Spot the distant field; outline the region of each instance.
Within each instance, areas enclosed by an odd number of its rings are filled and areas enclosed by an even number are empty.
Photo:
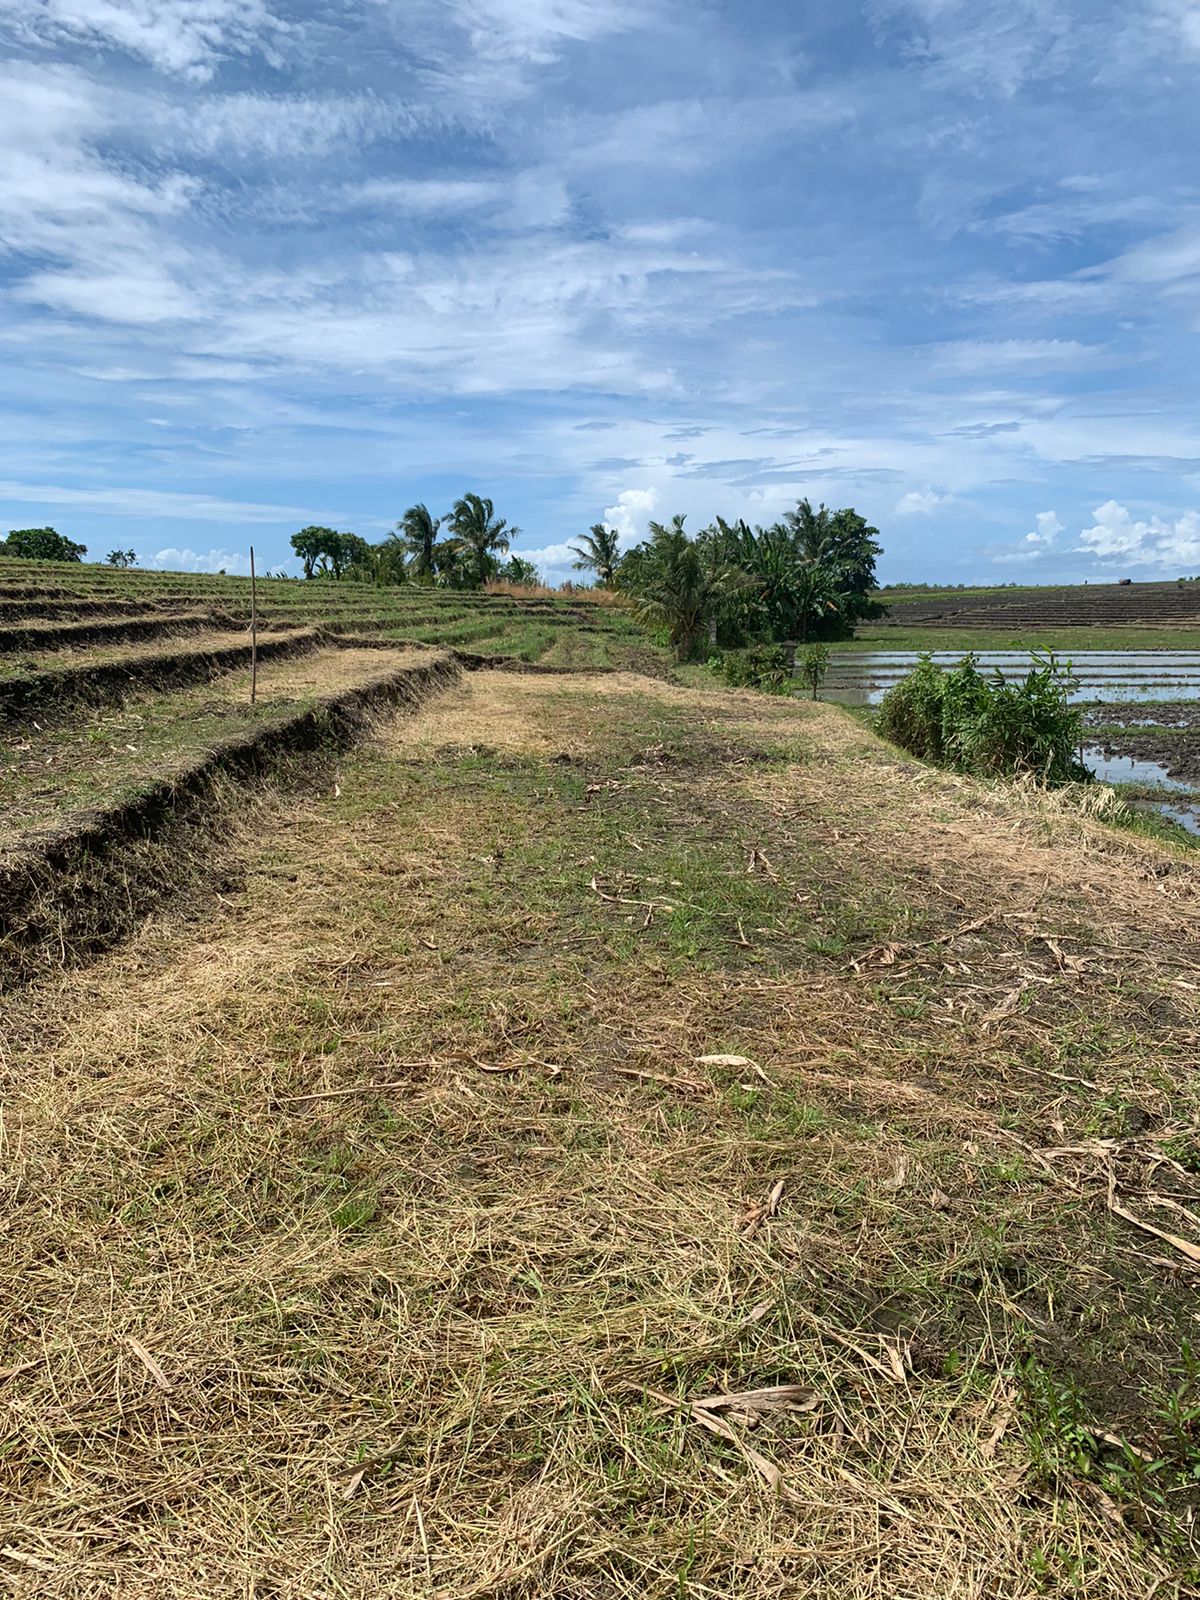
[[[1200,649],[1200,629],[1181,625],[1156,627],[1074,626],[1038,626],[1010,623],[1006,626],[893,626],[876,622],[863,626],[853,640],[836,643],[836,652],[911,651],[943,651],[1050,650],[1069,656],[1072,651],[1105,650]]]
[[[624,607],[581,596],[521,596],[450,592],[412,587],[378,587],[366,583],[261,579],[257,585],[259,623],[262,628],[317,627],[339,635],[452,647],[484,655],[509,656],[532,663],[575,668],[658,666],[658,658]],[[116,570],[87,564],[17,562],[0,559],[0,656],[19,650],[36,660],[43,639],[47,650],[112,640],[187,632],[203,635],[205,614],[226,626],[246,627],[250,619],[251,586],[248,578]],[[50,637],[50,628],[79,630],[75,636]]]
[[[1140,583],[1125,586],[1110,584],[994,589],[882,593],[880,599],[890,608],[884,626],[1003,629],[1009,632],[1026,628],[1183,627],[1200,628],[1200,583]]]

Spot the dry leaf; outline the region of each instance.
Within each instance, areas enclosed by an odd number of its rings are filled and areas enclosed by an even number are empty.
[[[885,1192],[896,1193],[902,1188],[906,1180],[907,1172],[907,1159],[902,1155],[897,1161],[893,1175],[882,1183],[881,1187]]]
[[[691,1401],[692,1407],[708,1411],[733,1411],[749,1413],[773,1409],[786,1405],[789,1409],[806,1411],[814,1409],[820,1404],[821,1398],[818,1392],[802,1384],[784,1384],[735,1393],[717,1393]]]
[[[1153,1224],[1138,1217],[1118,1202],[1114,1193],[1110,1191],[1108,1204],[1111,1211],[1141,1230],[1167,1243],[1194,1264],[1200,1265],[1200,1247],[1180,1237],[1157,1227]]]
[[[1012,990],[991,1010],[985,1014],[981,1020],[985,1024],[1000,1020],[1010,1015],[1016,1010],[1025,991],[1023,986]]]
[[[776,1214],[785,1189],[784,1180],[779,1180],[773,1187],[765,1201],[752,1207],[745,1218],[742,1231],[745,1238],[752,1238],[764,1220]]]
[[[991,1434],[981,1447],[981,1454],[986,1459],[993,1459],[999,1446],[1013,1418],[1014,1413],[1011,1406],[1006,1405],[999,1415]]]
[[[747,1057],[734,1054],[715,1054],[696,1057],[693,1064],[734,1068],[756,1067],[757,1064]]]
[[[764,1319],[774,1308],[777,1302],[773,1297],[757,1303],[742,1321],[741,1326],[746,1327],[757,1323]]]
[[[691,1409],[691,1417],[701,1426],[735,1445],[754,1469],[775,1492],[795,1503],[802,1503],[800,1497],[785,1485],[782,1474],[778,1466],[763,1454],[746,1443],[734,1429],[723,1419],[711,1412],[703,1409]]]
[[[140,1360],[156,1383],[163,1390],[169,1392],[173,1387],[172,1383],[156,1360],[142,1343],[132,1336],[128,1336],[125,1341],[136,1357]]]
[[[901,1383],[907,1383],[907,1368],[898,1340],[895,1344],[884,1339],[881,1343],[882,1352],[891,1370],[891,1374],[895,1381]]]

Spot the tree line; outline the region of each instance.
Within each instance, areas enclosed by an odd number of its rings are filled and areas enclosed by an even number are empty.
[[[496,578],[531,587],[541,581],[534,564],[508,551],[522,530],[496,515],[493,500],[470,492],[458,499],[445,517],[435,517],[423,503],[410,507],[385,540],[373,545],[359,536],[316,525],[306,527],[291,538],[291,546],[301,561],[304,578],[356,579],[386,584],[413,582],[453,589],[479,589]]]
[[[10,530],[6,538],[0,541],[0,555],[34,561],[52,561],[80,563],[87,552],[87,546],[77,542],[48,527]],[[132,549],[111,551],[106,558],[107,565],[126,569],[136,565],[137,557]]]
[[[681,514],[664,523],[650,522],[647,538],[622,553],[618,530],[598,522],[572,546],[576,570],[590,572],[597,586],[626,594],[640,620],[684,661],[701,651],[726,652],[787,642],[814,643],[850,637],[858,621],[882,615],[874,564],[881,551],[878,530],[852,508],[814,507],[806,497],[767,528],[718,517],[692,537]],[[424,503],[411,506],[385,539],[374,545],[357,535],[311,524],[290,538],[306,579],[356,579],[384,584],[415,583],[443,588],[479,590],[498,577],[526,587],[542,581],[534,564],[510,551],[521,530],[497,515],[492,499],[466,492],[444,517],[435,517]],[[0,552],[36,560],[81,560],[87,549],[48,528],[11,531]],[[137,558],[132,550],[110,552],[109,564],[128,567]]]
[[[598,523],[574,546],[577,569],[592,571],[599,585],[628,593],[641,620],[665,639],[681,662],[697,654],[702,645],[722,651],[786,642],[817,642],[851,637],[858,621],[882,615],[874,564],[881,551],[878,530],[852,508],[832,510],[803,499],[771,527],[751,527],[745,520],[730,523],[719,517],[692,538],[685,529],[683,516],[649,524],[649,537],[622,554],[617,531]]]

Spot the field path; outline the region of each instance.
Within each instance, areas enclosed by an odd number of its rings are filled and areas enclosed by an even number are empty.
[[[910,763],[837,708],[674,686],[631,675],[540,677],[481,671],[330,766],[307,794],[258,792],[232,824],[219,887],[178,898],[96,963],[0,1000],[3,1166],[3,1582],[15,1596],[633,1600],[860,1600],[1182,1596],[1196,1592],[1195,1497],[1200,1203],[1195,1057],[1200,1031],[1199,878],[1189,859],[1030,792],[993,790]]]

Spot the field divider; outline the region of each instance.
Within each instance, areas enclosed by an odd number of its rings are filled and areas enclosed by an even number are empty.
[[[251,648],[248,636],[245,645],[228,645],[214,650],[192,649],[46,669],[0,682],[0,723],[20,723],[71,705],[119,702],[132,689],[166,690],[218,677],[241,666],[249,667]],[[318,629],[290,631],[285,635],[259,640],[259,661],[286,658],[314,652],[335,641]]]
[[[510,655],[491,655],[465,651],[451,645],[439,645],[420,640],[370,635],[361,637],[344,634],[328,635],[326,642],[343,648],[366,649],[410,648],[417,649],[441,649],[467,671],[492,670],[550,676],[596,676],[611,675],[621,670],[613,666],[563,667],[528,661],[524,658]]]
[[[15,849],[0,853],[0,992],[30,981],[49,968],[75,964],[124,938],[148,911],[185,882],[213,869],[213,820],[222,813],[221,786],[265,779],[298,756],[345,749],[369,732],[374,716],[386,709],[413,708],[458,682],[464,669],[449,653],[436,653],[428,660],[391,669],[339,693],[327,695],[215,744],[198,756],[106,805],[73,813],[60,824],[26,834]]]
[[[90,621],[57,621],[38,623],[0,624],[0,653],[57,649],[77,645],[96,645],[108,643],[127,643],[207,631],[236,631],[241,625],[231,617],[207,611],[181,612],[173,615],[168,612],[124,618],[108,618]]]

